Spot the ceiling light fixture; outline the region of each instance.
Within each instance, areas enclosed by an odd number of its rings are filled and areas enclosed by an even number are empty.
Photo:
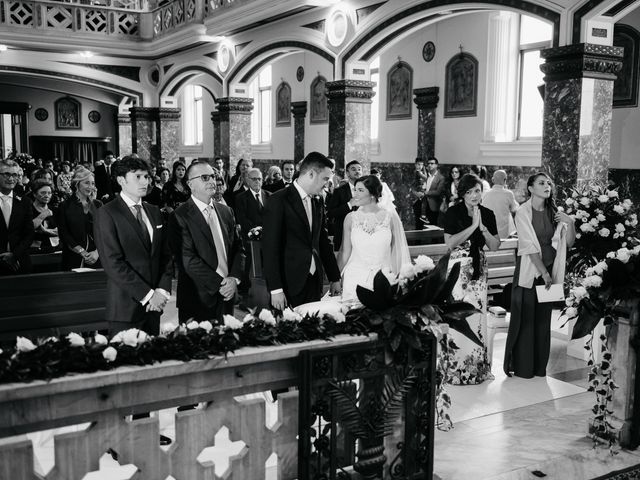
[[[80,53],[80,57],[81,56],[84,58],[90,58],[94,56],[93,52],[89,51],[84,51]]]

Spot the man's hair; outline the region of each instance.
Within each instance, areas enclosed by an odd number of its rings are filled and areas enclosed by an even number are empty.
[[[347,171],[350,167],[350,166],[354,165],[358,165],[362,167],[362,164],[357,160],[353,160],[349,162],[348,162],[345,167],[345,171]]]
[[[119,161],[115,163],[114,174],[116,177],[120,176],[125,177],[127,173],[132,172],[139,170],[143,170],[149,172],[150,168],[148,163],[144,160],[140,158],[136,158],[132,156],[125,156]]]
[[[424,159],[421,157],[416,157],[415,161],[413,162],[416,163],[424,163]]]
[[[246,171],[246,175],[247,177],[253,173],[258,172],[262,177],[262,172],[259,168],[253,167],[251,168],[250,168]]]
[[[427,161],[435,161],[436,165],[439,165],[439,161],[438,160],[435,156],[430,156],[432,157],[429,157]]]
[[[114,154],[111,150],[107,150],[104,155],[105,157],[110,156],[114,156]]]
[[[333,168],[333,162],[326,157],[326,156],[319,152],[311,152],[301,161],[299,171],[300,175],[302,175],[312,168],[316,171],[319,171],[325,168]]]
[[[376,168],[372,168],[370,172],[373,175],[381,174],[381,171],[380,170]]]
[[[294,168],[295,170],[295,162],[292,160],[286,160],[281,163],[281,168],[284,169],[284,166],[288,164],[291,164]]]
[[[9,167],[7,168],[14,167],[19,167],[19,164],[13,160],[9,159],[0,160],[0,168],[3,167]]]
[[[191,177],[191,172],[196,166],[201,165],[206,165],[204,164],[211,166],[205,161],[200,161],[196,159],[196,160],[191,163],[186,169],[186,171],[184,179],[185,182],[189,180]]]

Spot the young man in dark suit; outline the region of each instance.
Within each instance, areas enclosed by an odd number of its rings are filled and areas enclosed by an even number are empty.
[[[199,321],[216,319],[221,321],[223,313],[233,314],[234,299],[243,270],[245,257],[244,251],[232,210],[228,207],[212,200],[216,190],[216,175],[212,167],[206,162],[191,164],[186,173],[187,182],[191,190],[192,196],[174,211],[170,221],[170,243],[179,268],[177,300],[180,322],[193,318]]]
[[[319,300],[322,294],[323,274],[325,270],[330,283],[330,293],[340,294],[340,273],[331,246],[325,226],[322,200],[318,197],[331,177],[333,164],[326,156],[317,152],[310,152],[300,164],[299,175],[290,187],[276,192],[270,197],[264,213],[263,246],[263,269],[267,284],[271,294],[271,302],[274,307],[281,310],[288,305],[294,307],[301,304]]]
[[[111,201],[115,196],[118,189],[114,174],[114,162],[115,158],[113,152],[109,151],[106,151],[104,160],[96,164],[94,169],[95,181],[98,192],[97,198],[104,203]]]
[[[107,318],[111,333],[134,327],[154,335],[158,334],[160,316],[170,296],[172,276],[172,260],[162,216],[159,208],[142,201],[150,181],[148,164],[140,158],[126,157],[116,164],[114,173],[122,191],[115,199],[97,210],[94,228],[94,235],[102,265],[108,278],[107,289]]]
[[[431,225],[437,225],[441,205],[445,195],[446,183],[445,177],[439,173],[439,163],[436,157],[430,157],[427,161],[427,172],[424,181],[426,188],[424,199],[426,203],[425,208],[425,213],[428,220]]]
[[[31,268],[30,258],[28,252],[35,234],[32,218],[33,216],[31,203],[28,199],[17,196],[14,191],[20,177],[18,164],[11,160],[0,160],[0,275],[11,275],[29,273]]]
[[[343,227],[344,219],[348,213],[357,208],[352,205],[351,201],[353,194],[355,181],[362,176],[363,170],[362,165],[356,160],[349,161],[345,168],[345,172],[348,182],[340,187],[334,189],[333,193],[327,198],[326,208],[329,220],[333,225],[333,230],[334,234],[333,243],[335,252],[339,250],[342,242]]]

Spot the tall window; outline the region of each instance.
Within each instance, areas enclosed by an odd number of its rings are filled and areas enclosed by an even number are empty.
[[[252,143],[256,144],[261,143],[269,143],[271,140],[272,86],[272,71],[271,66],[266,66],[253,81],[250,86],[250,91],[252,92],[254,100],[254,108],[252,112]]]
[[[374,141],[378,139],[379,131],[379,106],[380,76],[379,71],[380,57],[378,57],[370,64],[370,81],[375,83],[373,89],[374,95],[372,99],[371,110],[371,117],[370,115],[371,122],[370,126],[371,132],[371,139]]]
[[[553,30],[551,25],[535,18],[522,15],[520,21],[519,61],[520,69],[520,84],[518,114],[518,138],[538,138],[542,136],[543,118],[543,99],[538,89],[539,85],[544,85],[543,74],[539,66],[544,62],[540,56],[540,51],[551,46],[551,42]]]
[[[185,145],[201,145],[203,142],[203,90],[201,86],[197,85],[189,85],[184,89],[182,110],[183,112],[183,136]]]

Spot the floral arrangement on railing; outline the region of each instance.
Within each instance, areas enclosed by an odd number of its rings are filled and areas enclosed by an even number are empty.
[[[588,365],[590,369],[588,379],[588,390],[596,393],[596,402],[593,407],[592,433],[593,439],[604,438],[612,449],[618,441],[609,417],[613,414],[611,407],[614,392],[617,387],[612,376],[612,354],[608,347],[608,337],[603,334],[599,336],[601,343],[598,359],[593,347],[593,331],[602,319],[605,326],[612,324],[618,317],[630,315],[625,302],[640,297],[640,244],[631,249],[624,247],[606,254],[604,259],[584,271],[584,277],[575,279],[566,301],[566,308],[562,311],[568,320],[576,319],[570,338],[577,339],[588,336],[586,348],[589,352]]]
[[[622,248],[632,248],[638,244],[637,233],[638,219],[631,200],[627,199],[621,201],[617,190],[608,188],[604,186],[595,186],[582,189],[573,189],[570,196],[565,199],[563,208],[566,213],[575,219],[576,235],[576,241],[568,257],[568,271],[578,275],[583,273],[586,268],[594,265],[605,257],[609,252],[616,251]]]
[[[26,167],[35,165],[35,160],[30,154],[13,151],[7,156],[7,160],[12,160],[16,162],[20,167],[24,169]]]
[[[363,306],[349,311],[346,316],[347,321],[370,325],[386,343],[390,351],[390,357],[397,362],[402,362],[407,355],[408,350],[420,351],[423,347],[425,337],[431,335],[437,337],[439,348],[437,359],[436,410],[439,430],[449,430],[453,425],[448,411],[451,402],[445,386],[449,381],[451,371],[457,367],[452,352],[458,348],[447,333],[450,328],[458,331],[482,347],[482,343],[471,328],[465,318],[477,311],[474,306],[465,302],[453,301],[452,292],[460,273],[460,266],[457,262],[447,275],[447,269],[450,255],[446,254],[435,266],[431,258],[423,255],[417,257],[414,263],[404,265],[397,276],[388,271],[380,271],[374,276],[373,290],[369,290],[361,286],[357,286],[357,295]]]
[[[251,228],[247,234],[248,239],[253,241],[257,241],[261,240],[263,227],[262,226],[259,226]]]

